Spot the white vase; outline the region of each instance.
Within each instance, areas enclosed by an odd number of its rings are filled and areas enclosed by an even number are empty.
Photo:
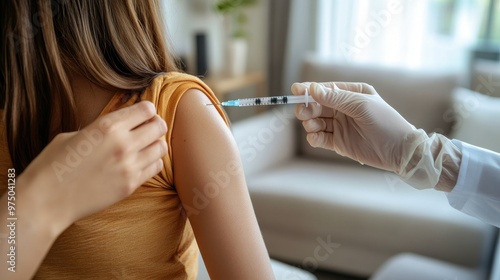
[[[248,44],[246,40],[241,38],[231,38],[228,42],[228,49],[227,58],[228,74],[231,76],[240,76],[246,73],[247,60],[248,48]]]

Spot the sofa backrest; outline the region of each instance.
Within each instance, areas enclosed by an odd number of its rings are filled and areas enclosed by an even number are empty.
[[[244,170],[246,176],[251,176],[287,160],[296,155],[296,125],[297,121],[293,111],[293,106],[276,106],[268,111],[247,119],[236,122],[231,126],[232,132],[239,149]]]
[[[418,128],[423,128],[427,133],[438,132],[447,135],[451,129],[453,120],[451,112],[452,96],[453,89],[459,85],[460,72],[429,72],[398,69],[327,61],[315,56],[308,56],[303,61],[301,73],[302,82],[310,81],[321,82],[335,81],[356,82],[364,82],[372,85],[383,99],[398,111],[401,115]],[[302,140],[301,153],[307,156],[324,157],[325,153],[309,147],[306,142]],[[305,138],[304,134],[301,139]]]
[[[475,91],[482,93],[489,96],[493,96],[500,97],[500,62],[496,61],[482,60],[477,60],[472,63],[471,72],[471,81],[470,88]]]

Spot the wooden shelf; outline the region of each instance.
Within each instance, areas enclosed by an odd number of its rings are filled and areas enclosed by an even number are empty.
[[[223,100],[225,95],[231,92],[239,90],[251,86],[255,86],[257,91],[257,96],[265,96],[265,78],[262,72],[255,72],[249,73],[239,76],[231,77],[212,77],[204,78],[203,80],[212,90],[219,99]]]

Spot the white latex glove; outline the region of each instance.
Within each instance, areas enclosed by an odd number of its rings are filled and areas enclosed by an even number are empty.
[[[460,150],[447,138],[436,133],[429,137],[422,129],[417,129],[409,123],[394,109],[381,98],[372,86],[362,83],[335,83],[331,82],[322,84],[312,83],[297,83],[292,86],[292,92],[296,95],[303,95],[308,88],[310,94],[317,103],[311,103],[306,107],[302,104],[297,105],[295,111],[297,118],[303,121],[303,126],[308,134],[307,139],[311,146],[328,149],[355,160],[361,163],[396,173],[407,183],[419,189],[434,188],[450,191],[454,187],[458,174],[461,157]]]

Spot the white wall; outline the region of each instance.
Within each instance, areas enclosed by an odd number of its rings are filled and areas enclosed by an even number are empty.
[[[305,82],[300,80],[301,63],[304,56],[309,52],[314,51],[315,47],[315,33],[316,23],[315,19],[317,10],[317,0],[309,0],[305,1],[301,0],[292,0],[289,21],[289,29],[288,33],[284,72],[283,86],[284,90],[288,91],[294,82]]]
[[[224,53],[224,25],[222,17],[215,13],[213,7],[215,0],[162,0],[162,7],[170,37],[177,55],[186,56],[190,69],[195,69],[195,34],[198,32],[204,32],[208,35],[209,74],[220,74],[223,70],[224,61],[223,57]],[[248,26],[249,42],[248,70],[253,71],[259,70],[266,71],[267,50],[268,22],[268,0],[260,0],[256,6],[247,9],[247,14],[249,18]]]

